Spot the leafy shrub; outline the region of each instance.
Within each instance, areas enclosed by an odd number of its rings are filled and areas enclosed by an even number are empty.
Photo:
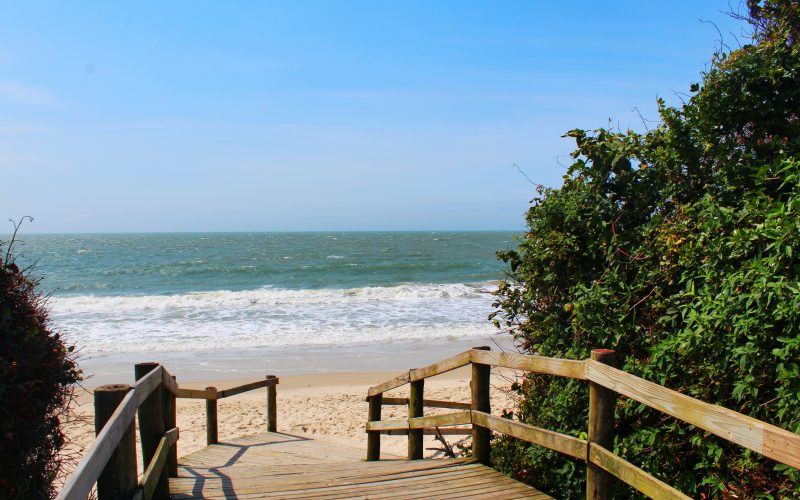
[[[623,369],[702,400],[727,407],[800,434],[800,106],[800,2],[771,0],[748,3],[754,43],[727,54],[716,54],[701,84],[692,85],[692,96],[681,108],[669,107],[658,101],[662,124],[644,134],[606,130],[568,132],[577,144],[572,163],[560,189],[540,189],[525,217],[529,230],[518,249],[497,254],[510,266],[509,276],[496,290],[494,324],[511,332],[525,352],[584,360],[595,347],[616,349]],[[800,473],[622,397],[617,407],[615,452],[692,496],[778,497],[800,495]],[[584,384],[552,377],[530,376],[517,389],[524,397],[517,415],[525,422],[577,436],[587,430],[588,389]],[[584,495],[585,467],[548,451],[503,438],[494,445],[493,456],[498,468],[563,498]],[[633,491],[621,485],[614,498],[636,497]]]
[[[64,443],[64,437],[60,425],[60,418],[67,409],[73,385],[80,379],[80,373],[71,355],[72,347],[68,347],[51,326],[42,296],[37,291],[38,280],[18,268],[11,258],[10,243],[0,264],[0,498],[29,499],[54,497],[53,483],[62,465],[58,453]]]

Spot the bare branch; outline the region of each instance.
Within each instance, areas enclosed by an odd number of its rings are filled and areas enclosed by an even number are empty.
[[[530,179],[530,177],[517,165],[519,164],[514,163],[513,165],[520,174],[531,184],[537,187],[537,188],[541,187],[541,185],[536,183]]]
[[[31,216],[24,216],[19,219],[20,220],[15,222],[12,218],[8,220],[13,224],[14,230],[10,241],[8,245],[7,251],[4,260],[4,264],[7,265],[11,263],[11,254],[12,250],[17,234],[23,223],[27,218],[31,223],[35,219]]]

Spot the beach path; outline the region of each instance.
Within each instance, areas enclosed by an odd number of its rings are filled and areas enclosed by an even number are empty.
[[[170,492],[174,499],[204,498],[227,499],[274,498],[332,499],[349,498],[373,499],[418,498],[434,499],[443,498],[524,498],[543,499],[551,497],[485,466],[463,459],[441,459],[408,461],[390,457],[386,460],[368,462],[363,460],[364,452],[359,449],[288,434],[265,432],[212,445],[180,458],[178,478],[170,478]]]

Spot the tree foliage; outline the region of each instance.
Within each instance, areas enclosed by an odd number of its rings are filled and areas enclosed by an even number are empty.
[[[14,264],[11,250],[12,241],[0,262],[0,498],[17,499],[53,498],[54,494],[53,483],[60,471],[61,463],[59,452],[65,442],[59,421],[68,409],[72,387],[80,378],[80,373],[68,347],[50,324],[43,299],[37,291],[38,280]]]
[[[578,145],[561,188],[539,190],[526,216],[528,230],[518,249],[498,253],[511,270],[496,292],[495,312],[491,316],[496,325],[511,332],[523,351],[582,360],[596,347],[615,348],[625,370],[707,402],[721,405],[800,434],[800,125],[800,2],[784,0],[749,1],[747,18],[753,27],[753,43],[731,52],[715,54],[710,67],[683,106],[671,107],[659,100],[660,125],[645,133],[606,130],[568,132]],[[782,497],[800,490],[800,473],[622,397],[617,407],[615,452],[692,496]],[[578,436],[587,429],[588,388],[581,382],[531,375],[515,388],[524,396],[517,415],[525,422]],[[542,449],[504,438],[494,445],[494,458],[499,468],[563,498],[583,496],[585,466]],[[626,486],[620,486],[614,498],[636,496]]]

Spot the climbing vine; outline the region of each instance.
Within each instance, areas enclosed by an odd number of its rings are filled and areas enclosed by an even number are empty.
[[[746,17],[753,29],[753,43],[731,52],[718,52],[683,106],[672,107],[659,100],[660,126],[644,133],[602,129],[567,133],[577,143],[572,162],[560,188],[539,188],[526,217],[528,229],[518,248],[497,254],[509,267],[508,278],[499,285],[491,321],[511,334],[524,352],[583,360],[596,346],[615,349],[625,370],[707,402],[716,403],[800,434],[800,117],[800,2],[785,0],[748,1]],[[800,473],[622,397],[617,407],[615,452],[693,497],[779,498],[799,495]],[[588,390],[585,383],[532,375],[513,387],[524,397],[516,416],[534,425],[578,436],[587,431]],[[498,468],[562,498],[584,496],[585,466],[546,450],[506,438],[496,441],[493,453]],[[636,497],[633,491],[621,485],[614,498]]]

